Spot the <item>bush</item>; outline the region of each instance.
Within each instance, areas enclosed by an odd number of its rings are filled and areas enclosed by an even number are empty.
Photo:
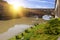
[[[45,27],[45,32],[46,34],[50,34],[51,36],[51,34],[56,35],[60,34],[60,19],[53,19],[51,20],[46,23],[47,25]]]
[[[16,40],[18,39],[22,39],[23,38],[23,40],[57,40],[58,37],[59,37],[60,34],[60,19],[58,18],[58,19],[52,19],[52,20],[47,21],[48,22],[42,23],[43,24],[38,25],[28,29],[29,29],[25,30],[25,32],[23,32],[22,34],[17,36]],[[11,40],[14,40],[11,38]],[[21,35],[22,35],[22,36]],[[16,36],[15,37],[16,37]],[[21,37],[20,37],[21,36]]]
[[[31,29],[27,29],[29,30],[25,30],[26,33],[30,33]]]

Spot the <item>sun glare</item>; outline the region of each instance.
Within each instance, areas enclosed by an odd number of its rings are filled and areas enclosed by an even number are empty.
[[[23,15],[24,17],[23,12],[24,4],[23,6],[24,3],[20,1],[14,0],[9,0],[7,1],[10,5],[11,3],[10,10],[12,13],[14,18],[15,17],[18,15],[22,17]]]
[[[20,6],[18,5],[13,5],[14,10],[18,10]]]

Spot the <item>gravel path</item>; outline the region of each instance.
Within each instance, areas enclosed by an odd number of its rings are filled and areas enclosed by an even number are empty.
[[[15,25],[15,26],[11,28],[7,31],[4,33],[0,34],[0,40],[7,40],[12,37],[18,34],[18,33],[22,33],[25,29],[32,27],[33,25],[21,24],[19,25]]]

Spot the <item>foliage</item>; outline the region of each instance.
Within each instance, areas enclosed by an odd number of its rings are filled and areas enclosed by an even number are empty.
[[[56,35],[60,34],[60,19],[53,19],[47,22],[48,25],[45,27],[45,33],[49,34]]]
[[[47,21],[49,22],[43,23],[41,24],[30,28],[26,30],[24,30],[26,31],[22,33],[16,36],[15,35],[15,40],[19,40],[17,39],[22,40],[57,40],[57,39],[60,35],[60,24],[59,26],[60,22],[60,19],[53,19],[51,20]],[[11,39],[13,40],[12,37]],[[17,38],[17,36],[18,36],[18,37]]]
[[[11,13],[9,11],[9,6],[10,6],[6,1],[0,0],[0,20],[4,20],[12,18],[10,16]]]
[[[3,0],[0,0],[1,3]]]

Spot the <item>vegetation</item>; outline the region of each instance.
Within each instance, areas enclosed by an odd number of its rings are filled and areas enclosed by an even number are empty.
[[[10,16],[11,12],[10,14],[9,9],[10,6],[6,1],[0,0],[0,20],[6,20],[12,18],[10,17],[11,15]]]
[[[40,24],[41,25],[37,25],[26,30],[22,33],[17,35],[14,37],[8,40],[57,40],[57,39],[60,35],[60,19],[51,19],[53,20],[49,20],[48,22]]]

